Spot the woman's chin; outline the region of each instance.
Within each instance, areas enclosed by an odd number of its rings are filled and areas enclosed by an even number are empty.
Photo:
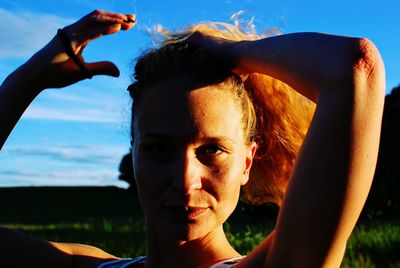
[[[215,229],[215,227],[212,220],[207,218],[203,219],[186,220],[178,221],[174,221],[166,220],[158,226],[160,232],[171,240],[184,242],[193,241],[204,237]]]

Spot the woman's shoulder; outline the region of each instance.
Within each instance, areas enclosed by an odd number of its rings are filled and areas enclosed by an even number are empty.
[[[141,267],[141,263],[142,265],[146,259],[146,257],[142,256],[141,257],[131,258],[125,258],[114,260],[107,261],[100,264],[97,268],[128,268]]]

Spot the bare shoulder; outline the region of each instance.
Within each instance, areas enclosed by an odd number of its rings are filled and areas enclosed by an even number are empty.
[[[73,267],[80,268],[95,268],[101,263],[108,260],[118,259],[118,257],[112,255],[96,247],[88,245],[72,243],[64,243],[50,242],[52,246],[70,256],[71,256]]]

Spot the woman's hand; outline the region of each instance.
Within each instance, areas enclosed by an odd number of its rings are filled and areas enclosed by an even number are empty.
[[[222,38],[215,37],[213,36],[209,36],[197,31],[198,32],[193,32],[187,40],[188,42],[204,48],[215,54],[227,59],[228,61],[232,63],[233,69],[232,71],[243,78],[247,77],[252,71],[245,68],[245,66],[241,65],[240,59],[241,55],[237,49],[237,47],[241,46],[241,43],[248,42],[250,41],[235,41]]]
[[[104,35],[115,33],[121,30],[128,30],[134,26],[135,19],[135,15],[126,15],[101,11],[94,11],[73,24],[62,29],[64,36],[57,35],[43,48],[39,51],[24,64],[8,76],[0,86],[0,150],[9,134],[25,110],[37,95],[46,88],[58,88],[67,86],[94,75],[102,75],[119,76],[119,71],[115,64],[106,61],[102,62],[86,63],[82,55],[84,49],[89,42]]]
[[[22,67],[22,72],[20,77],[28,85],[40,91],[47,88],[58,88],[70,85],[88,77],[87,73],[82,70],[66,51],[66,46],[69,45],[79,61],[81,61],[85,69],[92,75],[102,75],[119,76],[119,69],[111,62],[106,61],[90,63],[85,62],[82,53],[89,42],[104,35],[112,34],[122,30],[128,30],[134,26],[135,22],[135,15],[127,15],[96,10],[81,19],[75,23],[64,28],[63,31],[68,38],[63,42],[58,33],[46,46],[39,51],[27,62]]]

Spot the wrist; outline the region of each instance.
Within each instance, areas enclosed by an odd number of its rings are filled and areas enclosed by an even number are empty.
[[[37,96],[40,92],[44,90],[44,88],[41,88],[37,82],[36,84],[33,77],[33,73],[28,71],[26,68],[25,64],[22,65],[9,75],[8,75],[1,86],[10,87],[17,91],[20,95],[21,94],[28,96],[33,96],[33,97]]]
[[[251,65],[249,65],[247,61],[248,60],[248,56],[247,54],[249,49],[249,45],[254,41],[247,40],[243,40],[241,41],[235,42],[230,45],[230,48],[228,48],[229,54],[232,58],[234,62],[234,68],[233,70],[236,74],[241,75],[247,75],[255,71],[251,69]]]

